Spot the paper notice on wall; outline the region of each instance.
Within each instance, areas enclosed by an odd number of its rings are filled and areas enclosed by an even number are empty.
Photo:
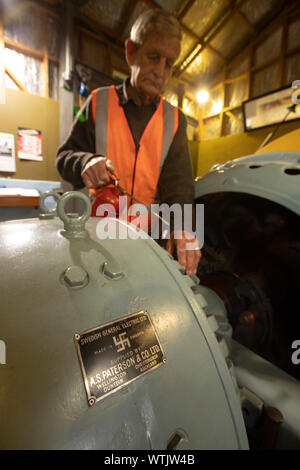
[[[18,130],[18,155],[19,159],[33,160],[38,161],[43,161],[42,150],[42,135],[41,131],[34,129],[23,128],[19,127]]]
[[[5,104],[6,102],[6,92],[5,75],[4,56],[4,44],[2,40],[0,35],[0,104]]]
[[[3,34],[3,30],[2,21],[0,23],[0,105],[6,103],[6,96],[5,75],[5,67],[4,54],[5,46]]]
[[[0,172],[16,172],[15,151],[14,135],[12,134],[0,133]]]

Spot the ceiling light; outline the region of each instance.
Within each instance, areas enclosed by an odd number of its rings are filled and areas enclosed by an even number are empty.
[[[202,90],[198,92],[196,96],[197,100],[200,104],[203,104],[207,102],[209,98],[209,95],[207,91],[206,90]]]

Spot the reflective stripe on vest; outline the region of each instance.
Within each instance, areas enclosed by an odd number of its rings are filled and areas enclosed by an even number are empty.
[[[119,103],[119,99],[114,86],[96,89],[92,93],[92,108],[96,131],[96,152],[114,161],[116,174],[120,179],[120,186],[124,187],[128,192],[132,194],[132,184],[134,180],[133,196],[146,204],[152,203],[154,198],[160,173],[174,136],[178,127],[178,109],[161,99],[159,105],[149,121],[140,140],[138,152],[136,160],[136,148],[123,108]]]

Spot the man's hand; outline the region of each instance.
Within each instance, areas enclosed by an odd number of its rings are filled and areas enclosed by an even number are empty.
[[[180,233],[176,231],[176,239],[174,236],[174,232],[172,232],[170,238],[167,242],[166,246],[166,250],[172,255],[174,254],[176,248],[179,263],[184,267],[187,275],[196,274],[199,261],[201,257],[201,253],[196,237],[187,232],[181,231]]]
[[[111,183],[111,179],[107,170],[114,170],[112,162],[101,156],[97,156],[88,161],[88,162],[85,166],[81,174],[84,183],[87,188],[101,189]]]

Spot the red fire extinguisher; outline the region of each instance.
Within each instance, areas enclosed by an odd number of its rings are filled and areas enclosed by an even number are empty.
[[[117,186],[113,185],[109,185],[99,190],[90,189],[90,193],[96,196],[92,204],[92,210],[91,217],[119,217],[121,210],[119,197],[123,195]],[[102,210],[100,212],[99,206],[102,206]],[[109,205],[114,207],[109,207]]]

